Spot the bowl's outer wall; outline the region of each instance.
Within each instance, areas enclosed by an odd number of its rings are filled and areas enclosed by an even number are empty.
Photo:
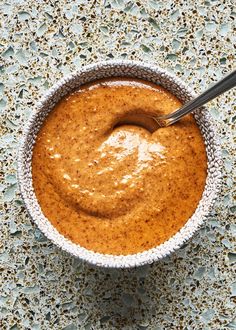
[[[47,115],[54,107],[62,97],[77,89],[82,85],[98,79],[110,77],[130,77],[143,79],[162,86],[178,97],[183,103],[196,96],[183,82],[172,74],[162,69],[139,62],[127,61],[107,61],[93,64],[85,67],[68,77],[62,79],[49,90],[37,107],[24,131],[21,145],[19,150],[18,163],[18,179],[21,193],[28,212],[33,220],[44,234],[58,246],[72,255],[80,258],[94,265],[106,267],[126,268],[143,265],[161,259],[177,249],[191,237],[198,229],[202,224],[209,213],[211,209],[219,191],[221,179],[221,164],[220,149],[215,128],[207,111],[205,108],[198,109],[194,114],[196,120],[199,126],[205,142],[208,161],[208,173],[204,192],[201,200],[195,212],[182,229],[167,241],[160,245],[144,252],[131,255],[121,256],[107,255],[93,252],[73,243],[60,234],[43,214],[34,192],[32,181],[31,161],[34,143],[38,132]]]

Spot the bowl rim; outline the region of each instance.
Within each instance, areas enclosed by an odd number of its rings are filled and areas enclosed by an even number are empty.
[[[36,111],[33,112],[24,128],[18,152],[17,163],[17,175],[20,192],[28,213],[33,221],[46,237],[63,250],[74,256],[94,265],[109,268],[129,268],[149,264],[162,259],[178,249],[191,238],[200,227],[210,212],[214,202],[218,195],[220,190],[222,177],[221,172],[222,162],[219,142],[216,128],[204,106],[203,108],[205,121],[207,122],[210,136],[214,150],[213,155],[217,170],[214,174],[214,180],[206,181],[202,197],[194,213],[180,230],[169,239],[163,243],[155,247],[145,251],[134,254],[126,255],[118,255],[104,254],[92,251],[70,241],[57,231],[57,230],[43,214],[33,189],[31,173],[26,170],[27,164],[31,167],[32,155],[28,158],[27,153],[29,141],[32,143],[30,151],[32,153],[34,142],[38,132],[34,133],[34,125],[38,117],[39,113],[43,111],[45,104],[58,91],[73,80],[79,79],[81,75],[99,69],[113,67],[124,67],[142,69],[147,70],[158,76],[162,76],[170,80],[181,88],[188,97],[196,97],[195,93],[179,78],[172,73],[153,64],[148,64],[140,61],[124,60],[110,60],[97,62],[84,66],[74,73],[62,78],[54,84],[44,95],[36,105]],[[208,205],[204,211],[200,209],[202,205],[207,199]],[[209,155],[207,155],[207,163],[209,166]],[[209,194],[204,195],[207,189]],[[95,81],[100,78],[90,79]],[[204,136],[204,141],[206,144],[206,139]],[[210,176],[208,172],[207,179]],[[54,106],[49,109],[51,111]]]

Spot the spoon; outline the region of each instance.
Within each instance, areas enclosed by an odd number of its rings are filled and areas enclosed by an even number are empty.
[[[215,84],[197,97],[191,100],[184,105],[179,109],[169,114],[165,115],[152,115],[144,113],[140,113],[128,114],[123,117],[119,121],[115,126],[120,126],[125,124],[129,124],[141,126],[147,129],[152,133],[161,127],[166,127],[175,123],[181,119],[184,116],[207,103],[208,102],[225,92],[236,86],[236,70],[235,70],[229,74]]]

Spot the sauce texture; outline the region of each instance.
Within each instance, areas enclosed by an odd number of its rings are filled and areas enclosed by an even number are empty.
[[[174,125],[159,129],[152,134],[144,128],[133,125],[124,125],[114,128],[118,120],[125,114],[143,111],[148,113],[165,114],[172,112],[181,106],[181,102],[173,95],[161,87],[141,80],[116,78],[107,80],[102,80],[83,86],[78,90],[61,100],[49,114],[39,132],[33,152],[32,169],[34,189],[43,213],[60,233],[72,241],[90,250],[106,254],[123,255],[138,253],[161,244],[175,234],[193,214],[201,197],[205,185],[207,164],[204,143],[197,125],[190,114]]]

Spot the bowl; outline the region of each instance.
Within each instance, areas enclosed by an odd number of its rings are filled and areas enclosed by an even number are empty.
[[[130,77],[143,79],[162,86],[175,95],[184,103],[196,96],[181,80],[169,72],[158,67],[140,62],[128,61],[105,61],[86,66],[69,76],[58,81],[46,94],[38,104],[36,110],[31,117],[24,131],[18,157],[18,180],[21,194],[26,207],[32,219],[47,238],[59,247],[72,255],[97,266],[116,268],[125,268],[144,265],[160,260],[179,248],[190,239],[203,223],[211,209],[219,191],[221,178],[221,167],[220,148],[217,139],[216,129],[206,109],[203,107],[195,112],[194,116],[199,127],[205,143],[207,156],[208,170],[205,188],[201,199],[193,215],[179,231],[173,236],[162,244],[156,247],[143,252],[130,255],[111,255],[98,253],[91,251],[76,244],[62,236],[57,230],[43,214],[34,192],[32,181],[31,164],[34,143],[38,132],[44,120],[60,99],[80,86],[87,83],[98,79],[112,77]]]

